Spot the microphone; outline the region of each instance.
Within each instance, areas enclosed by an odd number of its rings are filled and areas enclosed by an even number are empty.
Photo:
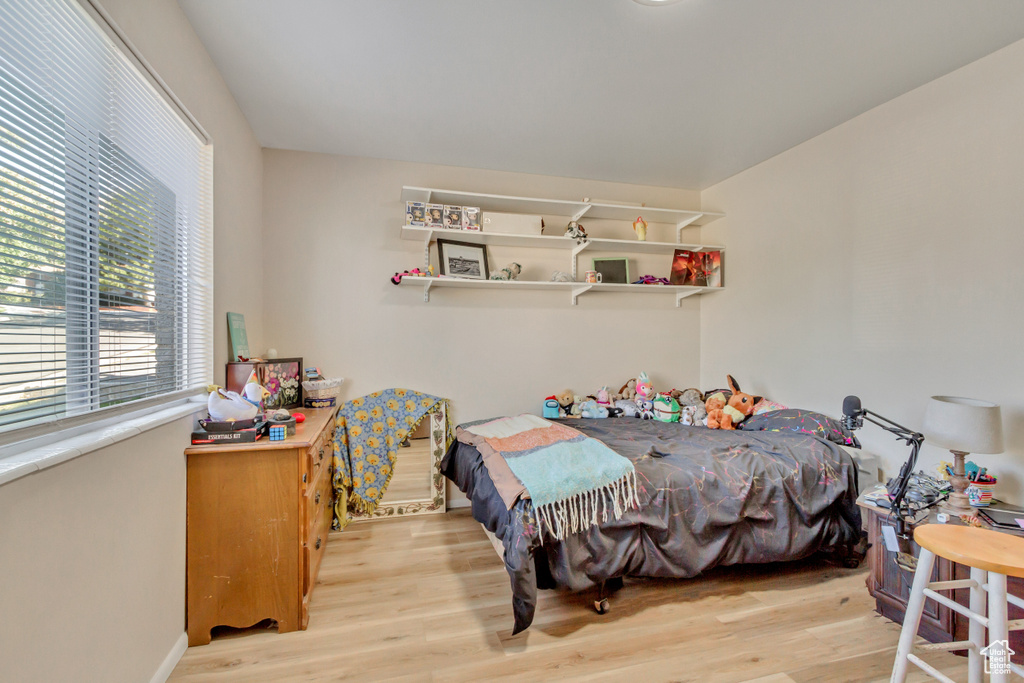
[[[850,431],[857,429],[863,426],[863,412],[861,401],[859,397],[850,395],[845,398],[843,404],[843,423],[845,428]]]

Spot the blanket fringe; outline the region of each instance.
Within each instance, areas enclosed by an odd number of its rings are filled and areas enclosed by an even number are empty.
[[[542,539],[545,527],[557,539],[564,539],[569,533],[579,533],[596,524],[606,522],[610,519],[619,519],[626,511],[639,507],[639,502],[636,473],[634,468],[621,478],[601,488],[592,490],[534,508],[539,533]]]

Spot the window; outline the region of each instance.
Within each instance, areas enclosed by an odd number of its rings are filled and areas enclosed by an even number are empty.
[[[212,151],[86,11],[72,0],[6,0],[0,8],[0,431],[91,412],[145,398],[174,395],[209,383],[212,372]]]

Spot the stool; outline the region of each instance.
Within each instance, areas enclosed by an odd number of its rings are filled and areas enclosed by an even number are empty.
[[[1024,577],[1024,538],[984,529],[957,525],[929,524],[914,528],[914,539],[921,549],[901,633],[891,678],[891,683],[904,683],[911,662],[936,679],[949,683],[953,681],[913,653],[914,644],[923,610],[925,598],[930,598],[969,618],[969,640],[923,645],[921,650],[968,650],[968,680],[972,683],[982,683],[984,664],[983,656],[995,643],[1008,640],[1008,631],[1024,629],[1024,619],[1009,624],[1007,615],[1008,601],[1024,609],[1024,601],[1007,593],[1007,576]],[[930,582],[935,555],[971,567],[971,579]],[[937,591],[970,588],[969,609]],[[1008,679],[1005,671],[995,671],[989,679],[994,683],[1005,683]],[[1009,664],[1010,670],[1024,677],[1024,669],[1014,664]],[[985,627],[989,634],[987,648],[984,637]]]

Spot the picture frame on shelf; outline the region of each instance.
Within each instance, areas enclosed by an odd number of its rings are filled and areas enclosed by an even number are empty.
[[[257,381],[270,392],[270,396],[265,400],[264,405],[267,410],[282,408],[287,409],[302,407],[302,385],[303,373],[302,358],[280,358],[272,360],[228,363],[226,369],[226,390],[241,393],[250,375],[255,371]]]
[[[622,257],[608,257],[604,258],[592,258],[592,269],[600,273],[604,284],[626,284],[630,283],[628,258]]]
[[[489,280],[489,275],[487,253],[485,245],[476,244],[452,240],[438,239],[437,244],[440,270],[440,274],[453,277],[482,280]]]

